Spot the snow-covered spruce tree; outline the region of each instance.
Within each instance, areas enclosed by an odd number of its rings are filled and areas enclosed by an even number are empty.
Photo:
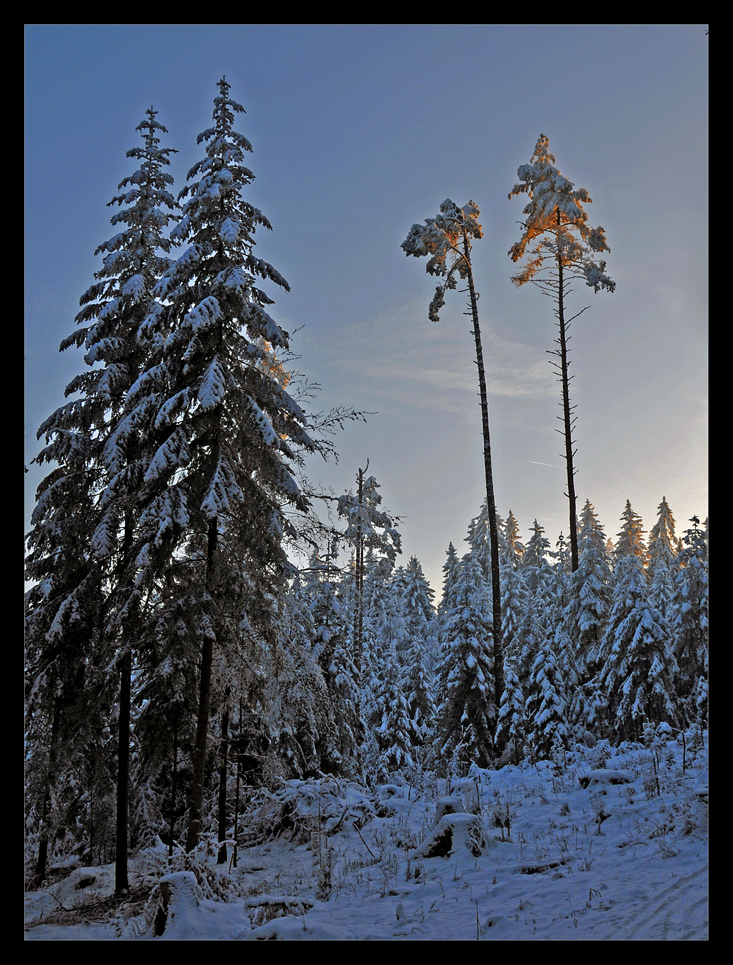
[[[288,593],[283,597],[278,624],[278,642],[265,683],[277,755],[287,768],[287,776],[302,778],[319,775],[323,764],[321,747],[336,746],[337,738],[333,700],[317,658],[318,633],[324,632],[322,627],[317,631],[309,604],[308,593],[314,590],[314,582],[307,589],[297,575]]]
[[[403,604],[408,638],[420,637],[427,646],[436,632],[435,623],[436,613],[434,603],[434,592],[424,575],[422,565],[416,557],[412,556],[406,565],[398,569],[393,576],[393,585]]]
[[[702,528],[698,517],[691,517],[692,526],[684,533],[679,559],[680,567],[675,580],[675,603],[672,616],[676,655],[679,671],[677,686],[687,722],[695,720],[705,721],[707,717],[707,688],[709,649],[708,582],[708,541],[706,528]]]
[[[568,577],[572,571],[572,561],[570,548],[562,532],[561,531],[556,542],[555,548],[551,553],[552,565],[557,574],[566,574]]]
[[[127,394],[147,360],[137,335],[142,321],[150,311],[153,287],[169,263],[170,243],[164,233],[176,205],[168,189],[173,177],[165,171],[172,149],[160,147],[160,133],[167,133],[151,106],[138,127],[143,143],[126,154],[140,162],[137,170],[119,183],[119,193],[109,203],[120,208],[110,221],[121,229],[94,252],[105,256],[95,282],[81,298],[76,331],[61,343],[61,351],[73,346],[86,349],[84,359],[89,368],[70,383],[65,394],[78,397],[55,412],[40,429],[51,443],[36,461],[62,461],[52,487],[38,505],[29,544],[37,546],[40,533],[60,508],[62,515],[53,523],[54,541],[70,543],[66,551],[77,558],[76,566],[93,566],[98,592],[93,632],[87,642],[95,641],[96,663],[118,667],[120,676],[118,700],[116,892],[127,891],[128,803],[132,640],[141,636],[139,620],[133,619],[130,592],[132,581],[132,535],[139,509],[140,458],[149,425],[140,412],[130,419]],[[68,506],[56,501],[65,484],[59,485],[63,477],[73,482],[74,499]],[[44,565],[36,552],[29,553],[29,578],[39,578]],[[69,478],[62,463],[73,452],[85,454]],[[87,708],[93,693],[100,688],[86,685]],[[38,600],[35,589],[29,595],[30,613]],[[33,632],[37,622],[32,615],[27,626]],[[81,650],[76,654],[81,666],[84,659]],[[58,575],[65,568],[52,565]]]
[[[558,746],[567,747],[569,734],[566,713],[566,697],[565,682],[560,668],[555,639],[548,635],[541,643],[527,681],[526,710],[529,721],[529,737],[533,752],[539,758],[550,759]]]
[[[506,652],[507,665],[515,674],[524,692],[531,669],[541,644],[553,631],[550,622],[551,603],[548,589],[547,593],[540,590],[525,595],[520,619],[511,643]]]
[[[419,742],[414,719],[411,714],[406,694],[405,680],[397,653],[397,647],[405,630],[400,615],[396,613],[391,619],[383,651],[384,666],[381,685],[376,702],[378,716],[375,733],[379,754],[375,770],[375,778],[380,781],[388,781],[393,774],[413,768],[415,764],[414,749]]]
[[[635,740],[641,737],[644,721],[678,723],[678,715],[674,681],[678,672],[670,629],[662,614],[649,603],[646,575],[637,556],[627,556],[620,560],[615,571],[615,584],[611,610],[604,641],[604,652],[608,654],[599,676],[600,685],[607,695],[613,724],[618,739]]]
[[[452,599],[453,589],[456,583],[459,570],[459,559],[453,543],[450,541],[446,554],[446,559],[443,565],[443,583],[441,597],[437,610],[439,625],[442,623],[446,610],[452,605]]]
[[[530,605],[530,593],[526,585],[523,570],[515,568],[507,562],[502,567],[501,579],[502,601],[502,616],[503,650],[507,664],[511,663],[510,656],[515,658],[521,646],[520,639],[520,628]]]
[[[181,838],[179,823],[184,813],[191,775],[191,757],[195,734],[197,675],[197,663],[200,646],[196,614],[187,595],[179,592],[180,586],[171,579],[159,587],[160,605],[151,605],[145,625],[144,658],[136,668],[133,689],[134,704],[139,708],[135,716],[134,731],[137,747],[136,760],[132,771],[131,830],[150,841],[157,834],[168,843],[172,853],[173,843]]]
[[[617,535],[617,540],[614,547],[614,559],[616,564],[625,557],[635,557],[643,568],[646,564],[646,549],[644,539],[643,521],[632,508],[628,499],[621,518],[623,526]]]
[[[396,646],[404,647],[405,635],[400,600],[391,579],[378,577],[370,572],[370,565],[368,560],[366,565],[368,577],[365,582],[364,639],[364,661],[361,677],[361,713],[365,728],[362,749],[365,777],[370,783],[376,778],[381,751],[378,732],[385,713],[385,694],[392,681],[392,665],[389,658],[393,650],[396,662]]]
[[[361,712],[365,727],[364,759],[365,773],[374,774],[379,753],[374,731],[381,719],[381,711],[377,705],[378,699],[383,690],[387,650],[391,638],[389,627],[399,602],[388,574],[384,573],[381,559],[367,553],[365,564],[363,645],[363,663],[360,677],[361,691]]]
[[[503,744],[511,748],[514,763],[518,766],[522,758],[523,750],[529,725],[522,688],[516,672],[512,669],[510,660],[508,663],[505,688],[499,712],[497,731]]]
[[[356,668],[350,655],[351,631],[348,608],[344,606],[337,585],[327,576],[321,581],[313,582],[308,591],[310,615],[314,632],[313,655],[321,669],[333,715],[333,731],[329,730],[329,735],[320,735],[321,770],[340,775],[355,776],[358,766],[357,759],[363,736]],[[327,741],[326,737],[331,735],[332,739]]]
[[[528,610],[528,591],[521,566],[525,548],[519,540],[519,525],[511,510],[500,531],[500,542],[499,551],[501,571],[500,575],[502,626],[502,651],[507,668],[512,664],[512,657],[516,657],[521,646],[520,639],[520,626]]]
[[[401,551],[401,537],[392,517],[380,508],[382,500],[379,490],[380,486],[373,475],[365,478],[365,470],[358,468],[356,494],[349,492],[338,498],[338,515],[346,520],[344,538],[354,549],[353,582],[354,597],[353,622],[354,664],[359,675],[362,667],[363,645],[365,559],[370,559],[372,573],[384,577],[390,572],[397,556]]]
[[[60,811],[64,797],[61,788],[94,729],[99,731],[110,707],[108,689],[101,695],[96,676],[101,648],[100,618],[105,598],[104,573],[90,551],[91,534],[97,521],[98,452],[93,429],[96,411],[82,399],[69,402],[50,416],[39,429],[38,438],[45,436],[45,445],[33,462],[53,465],[38,487],[26,544],[25,577],[31,585],[25,600],[26,776],[27,827],[29,839],[38,842],[34,876],[38,883],[45,878],[48,853],[57,826],[65,820]]]
[[[480,565],[483,574],[491,590],[491,569],[492,547],[488,506],[486,499],[484,499],[477,515],[470,520],[467,529],[465,540],[469,545],[471,553]],[[497,554],[500,561],[505,554],[506,548],[504,533],[506,523],[498,513],[495,514],[498,540]]]
[[[25,631],[26,715],[25,725],[27,830],[29,843],[35,840],[36,856],[33,877],[39,885],[46,876],[48,856],[57,828],[65,822],[63,786],[69,782],[69,775],[92,732],[103,727],[97,700],[90,701],[90,677],[94,677],[94,655],[99,649],[99,616],[104,599],[99,570],[88,551],[89,525],[95,518],[94,503],[88,488],[88,467],[82,446],[75,451],[76,433],[68,430],[63,440],[71,445],[66,456],[52,443],[58,465],[40,484],[29,542],[31,549],[26,562],[26,579],[37,580],[28,592]]]
[[[539,587],[547,583],[551,576],[551,567],[549,561],[551,546],[550,541],[544,536],[545,530],[535,519],[531,532],[530,538],[527,542],[520,565],[527,587],[532,592]]]
[[[558,559],[552,568],[553,578],[550,584],[548,615],[548,623],[553,633],[555,652],[569,699],[566,717],[569,723],[577,723],[579,713],[583,703],[578,691],[582,680],[582,662],[579,657],[567,616],[573,590],[571,564],[563,566]]]
[[[394,582],[405,627],[406,648],[403,657],[405,693],[413,726],[414,741],[418,749],[427,746],[434,722],[436,710],[433,689],[433,674],[438,656],[438,628],[433,600],[434,592],[428,583],[417,558],[413,556],[405,567],[400,569],[395,575]],[[416,749],[414,757],[421,759],[421,752]]]
[[[611,696],[602,682],[601,672],[606,664],[610,655],[613,636],[609,625],[614,616],[614,606],[619,612],[623,605],[617,597],[618,581],[629,568],[621,563],[627,557],[634,558],[645,581],[644,565],[646,556],[642,519],[634,512],[628,499],[621,518],[622,526],[615,543],[610,539],[606,540],[605,557],[611,572],[607,603],[605,607],[606,617],[598,632],[593,632],[588,650],[579,654],[587,676],[581,695],[584,705],[583,711],[585,726],[598,736],[609,737],[614,727]],[[603,555],[598,547],[593,547],[594,542],[603,538],[599,532],[590,538],[589,551],[598,561]],[[572,600],[565,620],[570,625],[577,610]],[[586,528],[595,529],[587,514],[585,518]],[[604,569],[601,565],[601,580]],[[574,636],[574,627],[569,630]]]
[[[112,568],[112,585],[105,616],[105,635],[116,653],[119,670],[116,885],[117,894],[127,891],[127,855],[129,812],[129,752],[133,661],[133,641],[142,637],[140,615],[141,587],[134,587],[133,532],[141,511],[139,489],[145,463],[147,431],[151,425],[151,409],[145,413],[129,405],[129,391],[147,362],[138,330],[154,304],[153,288],[170,263],[171,242],[165,233],[177,206],[169,190],[174,178],[165,170],[173,149],[160,147],[160,134],[168,132],[156,119],[156,111],[151,107],[138,127],[144,144],[127,152],[140,162],[138,170],[119,184],[120,193],[109,203],[120,206],[110,223],[123,227],[116,235],[97,250],[106,253],[102,270],[96,273],[97,282],[82,298],[83,309],[76,321],[87,325],[75,337],[85,334],[86,362],[98,366],[91,381],[94,391],[109,403],[108,425],[99,431],[104,487],[99,496],[100,519],[91,541],[94,554]]]
[[[675,530],[675,520],[664,496],[658,508],[658,520],[649,532],[647,551],[647,573],[651,603],[659,609],[666,618],[673,619],[672,612],[675,578],[679,568]]]
[[[586,680],[599,669],[597,662],[609,609],[612,590],[611,573],[606,551],[606,537],[591,502],[587,499],[580,516],[579,549],[579,565],[571,580],[572,588],[565,614],[565,622]]]
[[[674,687],[677,669],[670,627],[660,612],[649,602],[647,578],[644,566],[645,553],[642,538],[642,521],[633,511],[628,500],[623,516],[623,526],[617,543],[613,593],[609,615],[601,646],[602,667],[597,677],[597,683],[605,695],[609,713],[609,720],[619,740],[638,739],[642,733],[644,721],[676,723],[678,719],[677,704]]]
[[[171,236],[186,248],[155,288],[163,306],[147,319],[145,331],[154,355],[138,386],[138,394],[156,397],[157,413],[154,426],[157,448],[143,480],[155,495],[145,510],[138,557],[141,568],[183,566],[189,570],[201,643],[197,727],[186,848],[196,847],[202,830],[205,774],[215,649],[229,643],[236,648],[243,607],[250,622],[271,618],[266,596],[278,592],[288,567],[283,541],[285,504],[306,507],[292,470],[299,452],[314,447],[304,427],[305,415],[272,371],[265,344],[287,350],[289,337],[267,311],[273,300],[259,287],[263,279],[288,290],[284,277],[255,254],[254,231],[270,222],[242,196],[254,177],[244,161],[252,146],[234,127],[235,116],[244,109],[229,97],[230,84],[222,77],[214,100],[213,123],[197,139],[206,145],[205,156],[192,167],[180,196],[182,215]]]
[[[436,689],[440,696],[435,741],[437,758],[446,764],[455,763],[465,767],[472,762],[481,767],[487,767],[495,754],[494,738],[499,705],[496,700],[491,655],[492,622],[487,600],[486,584],[477,561],[468,553],[459,563],[449,599],[444,610],[440,628],[441,658],[438,668]]]
[[[567,556],[567,548],[561,533],[556,552],[549,555],[555,559],[548,573],[542,565],[536,571],[539,579],[530,610],[534,610],[539,628],[538,644],[525,688],[528,714],[539,715],[541,731],[544,727],[545,738],[535,734],[535,748],[540,747],[543,754],[553,756],[567,746],[571,727],[577,720],[583,707],[580,689],[580,668],[567,617],[572,598],[572,574]],[[541,554],[546,544],[536,525],[534,535],[536,541],[530,554]],[[557,698],[549,699],[549,689],[554,689]],[[542,672],[543,660],[548,666],[547,675]],[[544,703],[545,711],[539,710]]]
[[[152,405],[145,410],[131,406],[128,394],[148,362],[148,350],[140,336],[141,325],[156,305],[152,290],[170,264],[171,241],[164,233],[175,216],[176,203],[169,190],[174,178],[164,170],[174,149],[161,147],[159,134],[167,131],[156,119],[157,112],[151,107],[139,127],[144,144],[127,152],[127,156],[140,160],[139,170],[119,183],[120,193],[109,203],[121,208],[111,219],[111,224],[122,228],[108,241],[100,246],[94,254],[104,254],[104,265],[95,275],[96,281],[81,298],[82,310],[77,317],[78,329],[66,342],[86,346],[85,362],[95,367],[82,377],[84,394],[101,400],[107,414],[105,425],[100,427],[101,458],[105,484],[100,497],[101,518],[93,536],[94,551],[102,560],[129,550],[135,511],[139,512],[139,491],[145,464],[145,436],[152,427]]]
[[[490,582],[492,593],[493,661],[495,692],[495,704],[498,709],[504,686],[500,576],[499,563],[499,542],[494,489],[487,388],[478,311],[478,294],[475,289],[471,258],[471,242],[484,236],[478,220],[479,209],[472,201],[460,208],[448,198],[441,204],[439,215],[427,219],[423,225],[414,224],[401,246],[407,256],[428,257],[426,272],[442,279],[438,284],[427,314],[432,321],[439,321],[439,313],[445,302],[445,291],[457,288],[459,279],[467,285],[474,337],[481,409],[485,484],[490,541]]]
[[[555,578],[549,562],[545,557],[549,545],[542,535],[544,530],[535,523],[533,533],[520,559],[518,568],[513,577],[515,588],[511,596],[507,597],[504,607],[514,609],[514,626],[510,632],[505,631],[507,664],[515,673],[521,686],[524,687],[541,641],[550,631],[548,620],[550,612]],[[509,622],[504,613],[504,623]]]
[[[500,539],[500,559],[502,558],[515,569],[520,566],[525,552],[525,546],[519,539],[520,526],[510,509],[506,520],[503,524],[503,540]]]
[[[551,363],[557,371],[562,390],[561,406],[567,475],[572,571],[578,568],[578,554],[573,430],[576,420],[569,390],[569,325],[585,308],[570,318],[566,318],[566,302],[573,279],[580,278],[597,293],[602,290],[615,291],[615,282],[605,274],[606,261],[596,259],[596,254],[609,250],[603,227],[589,227],[584,206],[592,201],[586,189],[576,187],[555,168],[555,156],[549,152],[549,139],[542,133],[537,142],[530,163],[519,167],[518,180],[508,197],[527,193],[529,200],[523,211],[522,236],[507,253],[515,264],[526,258],[523,268],[511,279],[518,288],[530,281],[553,299],[558,326],[557,348],[549,352],[559,360]]]
[[[352,778],[360,778],[363,767],[362,750],[365,729],[361,711],[361,696],[359,690],[359,674],[351,656],[353,649],[349,628],[343,638],[336,639],[331,662],[325,674],[325,680],[334,713],[339,753],[339,771]]]

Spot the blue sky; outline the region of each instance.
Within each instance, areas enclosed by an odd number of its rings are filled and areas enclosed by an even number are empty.
[[[259,253],[288,279],[292,292],[274,292],[273,316],[291,332],[300,370],[323,386],[316,408],[341,404],[373,412],[366,424],[354,424],[338,439],[339,464],[312,463],[309,476],[341,493],[352,487],[357,468],[369,458],[387,509],[402,517],[403,559],[416,554],[437,590],[449,540],[462,552],[468,523],[483,499],[481,432],[472,338],[463,295],[451,292],[437,326],[426,319],[433,286],[421,263],[399,249],[412,224],[435,214],[444,198],[478,204],[485,236],[473,249],[487,372],[498,513],[514,512],[525,540],[536,518],[552,542],[568,532],[558,388],[547,359],[556,335],[551,303],[530,286],[514,289],[508,249],[519,236],[522,200],[508,198],[519,166],[529,161],[538,136],[546,133],[561,173],[590,192],[589,222],[604,226],[611,249],[606,268],[618,285],[613,295],[576,287],[571,308],[589,307],[572,327],[573,402],[577,403],[577,486],[580,506],[590,498],[608,535],[615,538],[627,498],[649,529],[665,496],[682,533],[691,515],[707,516],[708,278],[708,41],[705,24],[199,24],[25,24],[25,461],[35,456],[37,425],[62,403],[64,387],[84,364],[74,348],[60,355],[57,346],[73,329],[79,300],[100,264],[93,251],[114,233],[107,204],[134,164],[124,154],[139,142],[135,129],[151,104],[170,133],[163,144],[177,149],[171,169],[178,191],[201,152],[195,139],[210,123],[217,80],[224,74],[245,111],[237,125],[253,144],[251,200],[270,219],[274,230],[259,237]],[[26,520],[40,473],[27,473]]]

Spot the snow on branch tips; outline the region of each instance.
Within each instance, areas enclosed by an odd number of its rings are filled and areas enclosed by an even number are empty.
[[[516,173],[519,179],[508,195],[509,199],[526,193],[530,199],[523,209],[522,236],[509,250],[509,257],[516,263],[527,257],[521,270],[511,279],[518,288],[529,281],[542,284],[536,277],[546,266],[551,271],[562,268],[586,279],[586,284],[597,292],[603,289],[614,292],[615,282],[605,274],[606,261],[595,261],[591,254],[610,250],[603,227],[593,227],[587,224],[587,214],[583,206],[593,202],[586,188],[575,188],[574,183],[562,175],[555,165],[555,156],[549,152],[549,139],[542,133],[536,143],[531,163],[521,165]]]
[[[429,256],[426,268],[427,273],[444,277],[445,281],[437,286],[435,294],[429,308],[429,318],[433,321],[439,321],[439,312],[444,303],[444,291],[456,288],[456,276],[466,279],[470,271],[469,253],[472,238],[481,238],[483,234],[481,226],[478,222],[479,208],[471,201],[461,208],[448,198],[440,206],[440,213],[434,218],[428,218],[423,225],[414,224],[401,246],[407,255],[418,257]]]

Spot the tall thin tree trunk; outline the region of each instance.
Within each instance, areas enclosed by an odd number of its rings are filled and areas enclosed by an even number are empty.
[[[196,735],[193,757],[193,767],[186,849],[189,852],[195,849],[199,843],[203,820],[205,771],[212,685],[213,657],[214,643],[209,633],[202,639],[199,694]],[[206,590],[211,590],[213,582],[213,572],[217,543],[217,519],[211,519],[208,525],[206,574]]]
[[[464,250],[467,267],[467,275],[476,351],[483,432],[485,481],[489,527],[491,571],[495,694],[497,716],[505,685],[504,664],[502,640],[502,627],[498,538],[489,425],[488,402],[484,364],[476,294],[469,254],[468,241],[464,234]]]
[[[572,407],[570,403],[569,380],[568,338],[564,307],[564,277],[562,261],[558,254],[558,300],[559,350],[562,391],[563,431],[565,443],[565,453],[567,477],[567,497],[569,501],[569,525],[571,549],[571,568],[574,573],[578,568],[579,562],[575,479],[573,442],[572,435],[573,426]]]
[[[362,665],[363,649],[363,587],[364,565],[364,545],[362,511],[363,505],[363,470],[359,467],[357,480],[358,484],[357,488],[359,512],[357,527],[357,535],[355,551],[355,586],[354,655],[355,665],[360,678]]]

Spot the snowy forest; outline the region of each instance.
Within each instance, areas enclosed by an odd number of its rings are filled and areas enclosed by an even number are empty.
[[[602,256],[610,250],[603,228],[587,224],[588,193],[561,175],[543,134],[509,197],[526,196],[522,236],[510,253],[516,287],[534,283],[548,296],[558,335],[553,349],[566,467],[567,531],[555,535],[495,504],[489,413],[470,245],[482,235],[477,205],[442,202],[438,215],[410,228],[398,257],[424,258],[437,287],[425,314],[434,321],[464,296],[472,322],[481,402],[486,498],[446,549],[441,592],[432,589],[417,558],[402,558],[399,507],[384,506],[382,485],[390,467],[355,466],[349,492],[332,493],[317,483],[318,460],[337,459],[339,434],[369,416],[348,406],[318,412],[318,388],[298,371],[290,334],[275,321],[275,292],[289,283],[257,250],[271,223],[247,201],[249,140],[237,129],[241,108],[223,77],[184,188],[174,190],[167,131],[152,106],[138,126],[131,173],[111,200],[113,235],[94,252],[102,260],[61,351],[78,351],[82,360],[61,404],[38,429],[37,464],[45,466],[25,545],[25,882],[28,892],[48,887],[66,867],[114,865],[114,895],[131,894],[131,864],[143,853],[158,854],[157,883],[172,870],[188,869],[204,881],[235,866],[251,835],[252,813],[286,789],[341,781],[376,796],[381,787],[411,789],[524,767],[564,769],[579,751],[659,746],[660,734],[691,754],[706,741],[708,706],[708,520],[677,521],[662,492],[655,521],[643,521],[627,500],[615,521],[600,521],[591,501],[576,497],[575,411],[568,372],[569,285],[574,281],[609,296],[615,287]],[[286,812],[270,809],[271,834],[287,832]]]

